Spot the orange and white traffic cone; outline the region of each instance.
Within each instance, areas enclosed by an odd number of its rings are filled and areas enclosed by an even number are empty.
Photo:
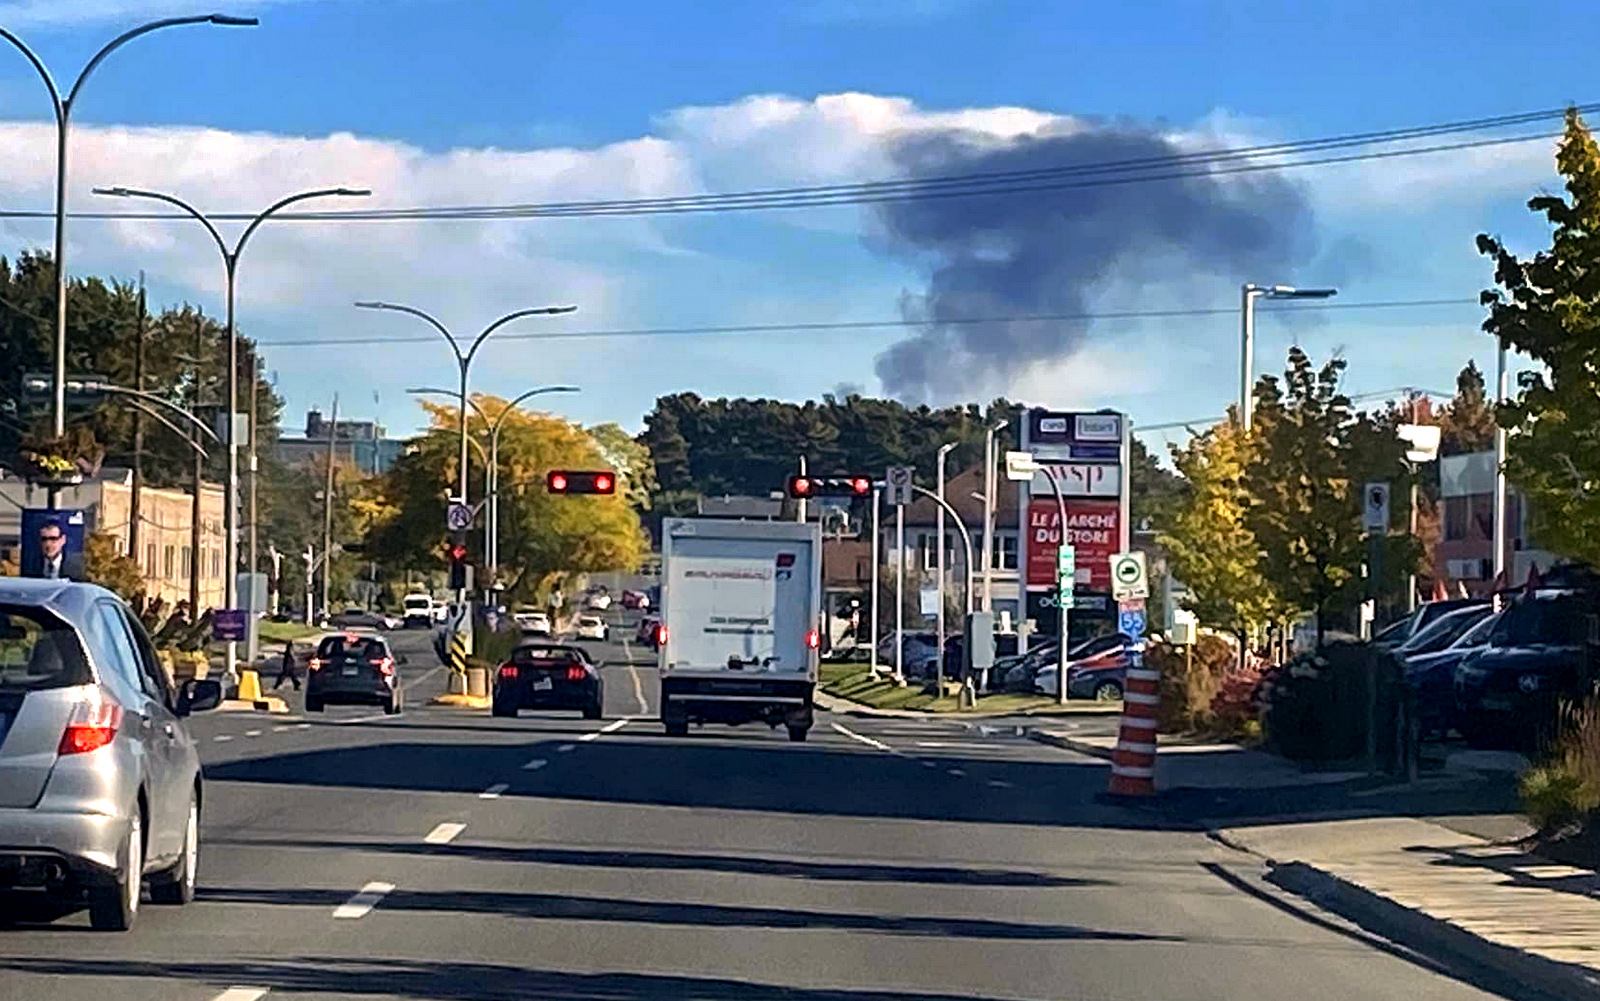
[[[1115,797],[1148,797],[1155,794],[1154,776],[1157,748],[1157,711],[1159,703],[1159,671],[1143,665],[1143,641],[1136,641],[1130,649],[1124,684],[1124,708],[1118,740],[1112,759],[1112,771],[1108,794]]]

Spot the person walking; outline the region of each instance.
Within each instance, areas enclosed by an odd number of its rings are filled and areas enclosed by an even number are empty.
[[[296,691],[301,690],[301,681],[296,669],[296,661],[292,641],[287,641],[284,648],[280,671],[273,685],[273,690],[276,691],[286,679],[291,682]]]

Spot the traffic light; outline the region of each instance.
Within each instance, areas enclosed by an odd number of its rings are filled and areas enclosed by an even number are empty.
[[[616,477],[614,472],[609,470],[593,471],[553,470],[547,474],[547,486],[550,494],[598,494],[607,495],[614,494],[616,489]]]
[[[866,476],[850,476],[818,477],[795,475],[788,478],[786,486],[787,495],[791,498],[806,499],[821,497],[869,497],[872,490],[872,480]]]
[[[456,590],[466,590],[471,588],[471,565],[467,562],[468,552],[466,544],[458,540],[453,540],[445,545],[445,554],[450,563],[450,575],[449,586]]]

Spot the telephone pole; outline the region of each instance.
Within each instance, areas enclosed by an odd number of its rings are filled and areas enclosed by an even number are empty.
[[[143,413],[136,405],[132,412],[133,428],[133,463],[128,536],[128,552],[137,561],[138,555],[142,509],[144,438]],[[145,282],[144,271],[139,272],[139,286],[135,338],[134,390],[141,393],[145,390],[144,374],[146,347],[145,317],[146,313]]]

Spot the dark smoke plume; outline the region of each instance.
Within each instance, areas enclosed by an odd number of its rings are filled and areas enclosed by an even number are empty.
[[[881,249],[931,269],[926,292],[902,296],[902,315],[927,326],[879,355],[875,368],[887,394],[912,402],[934,402],[980,390],[1003,391],[1014,377],[1038,362],[1070,357],[1080,346],[1088,325],[1083,321],[961,323],[961,319],[1090,312],[1093,290],[1106,281],[1160,292],[1163,286],[1190,286],[1198,276],[1216,279],[1222,303],[1241,281],[1286,282],[1313,251],[1312,212],[1300,188],[1276,174],[1263,172],[1039,191],[999,196],[935,198],[885,204],[877,209]],[[915,134],[896,143],[892,156],[908,178],[1013,171],[1173,156],[1188,152],[1152,130],[1118,124],[1003,141],[959,131]],[[1156,295],[1148,306],[1171,305]]]

